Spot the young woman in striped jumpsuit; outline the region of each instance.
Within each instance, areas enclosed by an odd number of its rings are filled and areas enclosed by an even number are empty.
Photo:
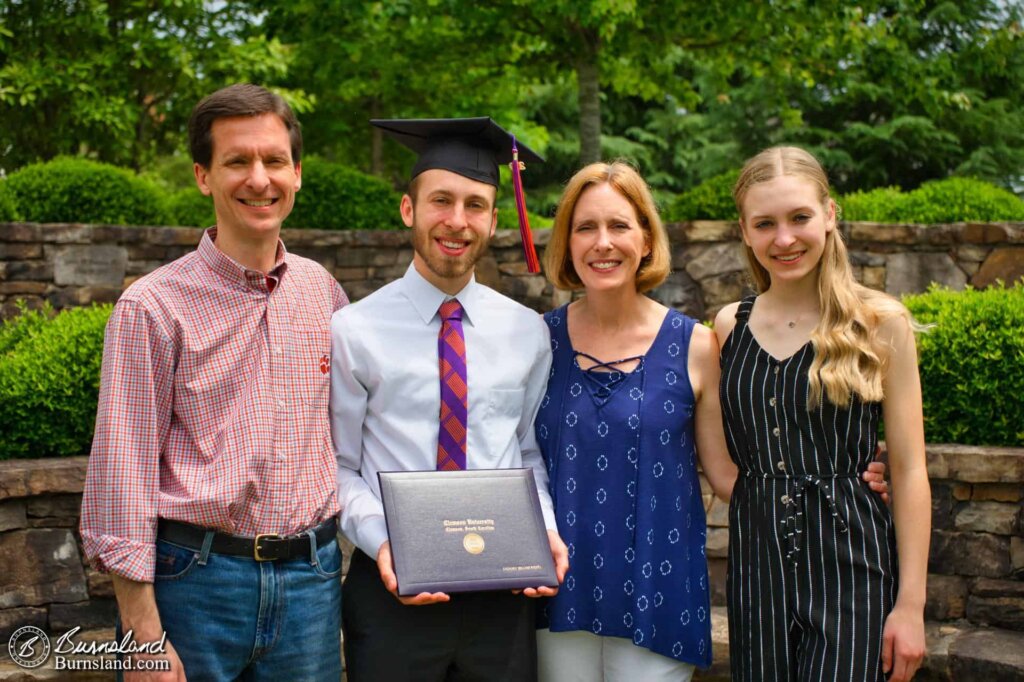
[[[901,303],[854,282],[825,173],[811,154],[794,147],[769,148],[746,163],[734,191],[749,268],[759,294],[723,308],[714,322],[722,353],[721,402],[729,453],[740,470],[730,504],[730,564],[728,582],[731,663],[733,680],[868,680],[910,680],[925,651],[923,616],[930,523],[930,491],[926,473],[921,398],[912,320]],[[893,513],[859,479],[875,452],[879,417],[884,418],[893,492]]]

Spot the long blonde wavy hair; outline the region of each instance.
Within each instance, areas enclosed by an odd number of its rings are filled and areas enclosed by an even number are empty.
[[[843,237],[837,226],[826,234],[824,248],[818,268],[818,292],[821,317],[811,336],[815,357],[809,371],[808,407],[816,407],[824,394],[833,405],[847,408],[854,393],[864,401],[875,402],[883,400],[884,353],[878,331],[883,322],[895,316],[904,317],[912,327],[917,328],[905,307],[891,296],[864,286],[855,281]],[[827,208],[832,201],[827,175],[815,157],[799,147],[780,146],[766,149],[746,162],[733,189],[733,195],[741,220],[743,216],[743,201],[752,186],[785,175],[802,178],[815,184],[821,204]],[[744,245],[748,268],[758,293],[766,291],[771,285],[770,274],[757,260],[751,248]]]

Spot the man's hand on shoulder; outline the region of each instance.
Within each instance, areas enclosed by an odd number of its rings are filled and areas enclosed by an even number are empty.
[[[397,592],[397,578],[394,572],[392,556],[389,541],[385,541],[378,550],[377,559],[378,570],[385,587],[391,593],[403,604],[409,606],[419,606],[450,601],[449,595],[441,592],[433,593],[424,592],[412,597],[400,597]]]

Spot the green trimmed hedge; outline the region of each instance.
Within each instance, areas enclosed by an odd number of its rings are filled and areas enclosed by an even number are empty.
[[[976,221],[983,222],[1024,220],[1024,202],[1008,190],[977,179],[953,177],[924,183],[917,189],[907,194],[903,208],[904,220],[924,224],[966,221]]]
[[[839,200],[842,219],[852,221],[887,222],[903,222],[898,216],[904,215],[902,209],[906,195],[897,187],[882,187],[863,192],[855,192],[845,196]]]
[[[136,176],[128,170],[82,158],[61,157],[50,161],[26,166],[11,174],[3,183],[14,200],[16,209],[22,220],[34,222],[77,222],[128,225],[162,225],[168,223],[163,193],[151,183]]]
[[[670,204],[665,212],[665,221],[680,221],[706,219],[715,220],[735,220],[737,215],[736,206],[732,195],[732,191],[740,172],[736,170],[720,174],[681,194]]]
[[[203,194],[196,186],[188,188],[176,190],[166,196],[166,209],[171,224],[177,226],[208,227],[217,223],[212,198]]]
[[[399,212],[401,195],[383,180],[342,165],[312,157],[302,160],[302,186],[296,197],[294,209],[286,221],[285,227],[341,230],[356,229],[398,229],[403,227]]]
[[[854,192],[839,199],[843,219],[851,221],[893,222],[927,224],[961,222],[1024,221],[1024,201],[1006,189],[972,178],[952,177],[923,183],[918,189],[906,193],[895,187],[878,188],[868,191]],[[738,177],[738,171],[731,171],[712,178],[678,196],[665,211],[665,220],[678,221],[702,219],[736,220],[736,210],[731,191]]]
[[[14,349],[21,341],[39,331],[55,313],[49,303],[44,303],[42,308],[37,310],[29,310],[24,301],[18,300],[17,304],[19,311],[18,315],[0,324],[0,360]]]
[[[20,219],[20,214],[17,209],[15,198],[5,181],[0,181],[0,221],[15,221]]]
[[[81,158],[61,157],[50,161],[23,167],[0,182],[0,221],[75,222],[132,225],[171,225],[207,227],[216,223],[212,201],[193,186],[175,189],[162,186],[149,178],[135,175],[129,170]],[[287,227],[330,229],[398,229],[402,227],[398,209],[401,195],[383,180],[342,165],[311,157],[303,161],[303,186],[296,196],[295,208],[286,223]]]
[[[68,309],[51,318],[49,310],[27,312],[0,325],[0,459],[24,458],[46,456],[73,456],[87,453],[91,444],[98,395],[104,328],[113,306],[107,305]]]
[[[1024,333],[1024,281],[1011,288],[997,287],[956,292],[935,286],[926,293],[904,297],[904,302],[919,322],[934,325],[931,330],[917,336],[922,384],[926,438],[928,442],[1024,446]]]
[[[854,221],[895,222],[929,224],[973,221],[982,222],[1024,220],[1024,202],[1010,191],[983,181],[971,178],[953,177],[926,182],[912,192],[904,193],[897,188],[881,188],[865,192],[855,192],[843,198],[842,202],[844,219]]]

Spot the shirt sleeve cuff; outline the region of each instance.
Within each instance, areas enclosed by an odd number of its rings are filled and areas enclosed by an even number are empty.
[[[134,541],[107,535],[97,535],[83,532],[82,537],[84,550],[89,561],[97,570],[107,573],[112,573],[129,580],[140,582],[154,582],[156,549],[154,544]]]
[[[557,523],[553,509],[551,505],[542,503],[541,508],[546,530],[558,532]]]
[[[386,523],[383,517],[375,517],[363,521],[358,530],[358,538],[355,544],[374,561],[376,561],[379,550],[382,544],[388,540]]]

